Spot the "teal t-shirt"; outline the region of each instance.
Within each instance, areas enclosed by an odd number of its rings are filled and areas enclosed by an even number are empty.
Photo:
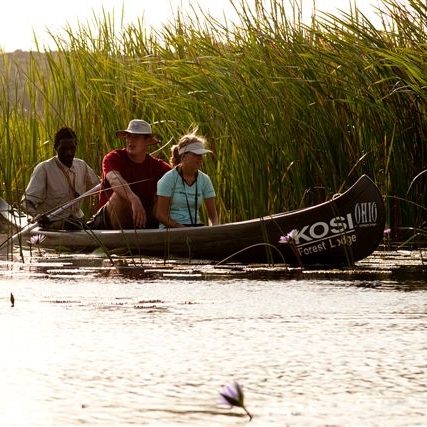
[[[199,170],[196,180],[190,187],[182,178],[175,167],[163,175],[161,179],[157,182],[157,195],[171,198],[170,217],[178,223],[187,225],[196,224],[201,224],[199,210],[204,199],[212,198],[216,196],[211,180],[208,175]],[[160,228],[165,228],[164,224],[160,224]],[[196,206],[197,199],[197,208]]]

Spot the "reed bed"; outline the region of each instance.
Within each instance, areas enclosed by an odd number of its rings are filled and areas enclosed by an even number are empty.
[[[323,200],[353,182],[360,174],[367,173],[380,186],[389,208],[389,224],[419,226],[426,220],[426,174],[421,174],[407,195],[412,180],[426,168],[426,96],[427,78],[426,43],[427,5],[421,0],[398,1],[384,0],[381,9],[382,27],[374,26],[355,6],[346,16],[314,15],[309,24],[302,22],[301,4],[294,1],[290,12],[280,0],[260,1],[252,11],[242,2],[230,0],[239,12],[239,21],[236,25],[220,22],[209,16],[178,14],[173,22],[156,31],[149,31],[142,21],[126,27],[106,12],[91,24],[66,29],[66,38],[52,35],[56,49],[27,54],[25,64],[6,54],[1,54],[0,101],[2,119],[0,123],[0,172],[3,196],[15,203],[24,190],[33,166],[53,153],[52,137],[57,128],[66,125],[76,129],[80,141],[78,154],[99,172],[102,155],[120,144],[113,134],[132,118],[145,118],[165,140],[174,142],[184,133],[196,126],[206,136],[215,155],[205,159],[205,169],[211,176],[218,193],[218,206],[221,222],[240,220],[304,206]],[[159,154],[166,160],[169,156],[169,146]]]

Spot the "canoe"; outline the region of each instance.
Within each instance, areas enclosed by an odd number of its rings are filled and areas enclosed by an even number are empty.
[[[176,257],[191,259],[203,259],[227,262],[241,261],[247,263],[284,262],[291,265],[332,267],[349,266],[371,254],[383,239],[385,220],[385,210],[382,196],[373,181],[364,174],[348,190],[328,201],[317,205],[292,211],[269,215],[249,220],[212,226],[160,230],[156,229],[124,230],[44,231],[37,227],[29,231],[30,235],[43,234],[45,238],[40,246],[48,248],[67,248],[77,251],[88,251],[101,247],[107,251],[125,249],[134,256],[146,255],[170,259]]]

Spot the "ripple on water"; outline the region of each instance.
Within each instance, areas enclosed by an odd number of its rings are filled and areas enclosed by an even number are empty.
[[[30,275],[4,276],[0,279],[5,293],[4,304],[0,306],[0,323],[4,343],[0,362],[2,373],[0,411],[0,420],[11,426],[81,425],[241,425],[248,420],[239,408],[227,409],[218,405],[218,393],[223,385],[235,379],[243,385],[248,408],[254,414],[253,425],[265,426],[388,425],[386,426],[425,425],[427,346],[425,338],[427,301],[425,288],[403,293],[381,279],[355,281],[338,275],[334,278],[304,278],[265,280],[232,279],[204,280],[165,279],[140,277],[100,276],[96,270],[90,269],[73,281],[53,274],[29,280]],[[16,304],[12,309],[8,300],[10,290],[15,294]]]

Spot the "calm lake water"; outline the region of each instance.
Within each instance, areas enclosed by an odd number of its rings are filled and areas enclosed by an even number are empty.
[[[359,265],[359,271],[354,274],[312,272],[308,274],[251,279],[238,273],[220,276],[199,274],[204,268],[178,271],[172,267],[160,276],[130,270],[125,273],[98,263],[62,258],[38,259],[25,263],[3,261],[0,270],[1,383],[0,426],[126,426],[130,425],[179,426],[427,426],[427,290],[425,268],[405,275],[389,269],[397,263],[394,255],[382,259],[382,269],[378,273],[378,260]],[[220,406],[218,396],[223,386],[235,380],[242,385],[248,410],[254,415],[251,423],[241,409]],[[406,260],[419,267],[423,262],[418,253],[405,253]],[[9,302],[10,291],[15,295],[15,308]]]

